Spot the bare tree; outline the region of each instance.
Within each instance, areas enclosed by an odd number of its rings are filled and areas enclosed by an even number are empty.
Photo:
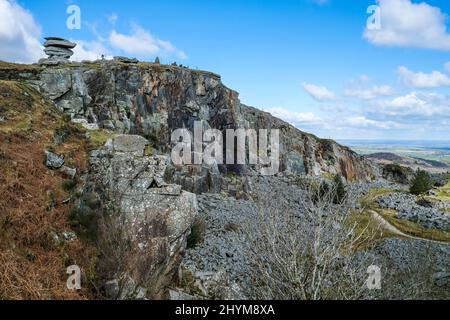
[[[299,211],[287,204],[281,204],[272,198],[266,201],[267,197],[261,198],[259,209],[254,220],[243,229],[247,252],[254,283],[248,296],[259,299],[302,299],[355,299],[366,298],[369,294],[366,285],[368,260],[369,256],[363,253],[355,254],[365,232],[356,232],[355,226],[348,223],[352,207],[352,194],[335,205],[335,190],[333,186],[326,188],[317,187],[314,183],[308,183],[303,186],[303,196],[295,207],[304,209]]]

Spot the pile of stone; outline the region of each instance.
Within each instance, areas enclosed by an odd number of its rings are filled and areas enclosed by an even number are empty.
[[[52,65],[65,64],[70,62],[69,60],[74,53],[72,49],[76,47],[76,44],[69,41],[65,39],[56,37],[49,37],[45,38],[46,42],[44,44],[44,51],[49,58],[39,60],[39,64],[44,65]]]
[[[444,212],[435,207],[433,203],[430,203],[431,207],[427,206],[423,206],[423,202],[416,203],[416,197],[412,195],[403,193],[393,193],[379,198],[378,203],[382,209],[392,209],[398,211],[397,218],[400,219],[407,220],[419,224],[425,228],[443,230],[450,230],[450,213]]]

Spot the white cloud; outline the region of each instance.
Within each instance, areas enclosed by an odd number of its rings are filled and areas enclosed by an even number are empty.
[[[394,90],[392,87],[385,85],[381,86],[373,86],[369,88],[347,88],[344,93],[347,97],[352,97],[361,99],[366,100],[370,100],[380,96],[390,96],[394,94]]]
[[[270,113],[274,116],[287,122],[302,130],[310,131],[311,129],[316,132],[319,130],[325,130],[331,132],[338,130],[343,131],[353,129],[382,130],[390,130],[404,127],[399,123],[391,120],[383,121],[368,118],[366,115],[342,114],[332,117],[322,118],[311,112],[295,112],[282,108],[273,108],[264,110],[265,111]]]
[[[420,119],[424,117],[443,116],[448,117],[450,113],[450,100],[447,96],[435,93],[428,93],[412,92],[405,95],[397,97],[391,100],[383,101],[378,102],[377,112],[392,116],[414,116]]]
[[[318,101],[330,100],[334,100],[337,98],[336,97],[335,93],[331,91],[324,86],[318,86],[313,84],[303,83],[303,87],[305,91]]]
[[[178,49],[171,43],[154,37],[151,33],[136,25],[132,25],[132,32],[128,35],[122,34],[115,30],[109,32],[109,37],[105,38],[96,32],[95,23],[91,27],[97,40],[92,41],[76,40],[77,46],[74,50],[74,55],[71,59],[75,61],[88,60],[94,60],[99,59],[103,54],[106,58],[110,58],[114,55],[122,53],[135,55],[139,58],[146,58],[153,57],[157,55],[166,56],[175,56],[180,59],[187,59],[187,55],[182,51]],[[32,13],[23,8],[14,0],[0,0],[0,60],[25,63],[35,63],[41,58],[45,57],[41,43],[41,27],[34,19]],[[118,21],[118,14],[113,13],[105,18],[113,25]],[[89,25],[88,21],[84,24]]]
[[[39,39],[41,35],[41,28],[35,21],[31,13],[23,8],[14,1],[0,0],[0,59],[2,60],[25,63],[29,63],[36,62],[44,56],[42,48]]]
[[[70,60],[77,61],[89,60],[92,61],[100,59],[104,55],[106,59],[111,59],[113,58],[111,54],[108,49],[104,46],[102,42],[98,41],[92,41],[74,40],[73,42],[77,43],[77,46],[73,50],[74,54]]]
[[[409,70],[406,67],[402,66],[398,68],[398,73],[402,82],[406,85],[410,87],[417,88],[433,88],[450,86],[450,77],[447,75],[438,71],[434,71],[430,73],[425,73],[421,72],[415,73]]]
[[[344,93],[345,96],[365,100],[371,100],[376,98],[380,96],[392,96],[394,93],[394,89],[387,85],[380,85],[382,86],[375,85],[371,86],[369,85],[370,79],[367,75],[361,75],[357,81],[351,81],[345,90]]]
[[[399,126],[396,122],[390,121],[380,121],[369,119],[364,116],[353,116],[347,118],[342,121],[342,124],[345,125],[355,128],[368,128],[385,129],[383,130],[399,127]]]
[[[295,126],[298,126],[314,124],[318,124],[322,123],[322,119],[311,112],[304,113],[298,112],[293,112],[283,108],[271,108],[269,109],[263,110],[272,114],[272,115],[281,119]]]
[[[446,29],[447,17],[438,7],[434,7],[424,2],[418,3],[412,3],[411,0],[378,0],[381,11],[381,30],[372,30],[366,29],[363,36],[372,44],[385,46],[411,47],[433,49],[450,51],[450,35]]]
[[[146,58],[153,57],[158,54],[169,55],[175,54],[179,59],[186,59],[187,57],[185,53],[177,48],[169,42],[155,38],[152,34],[138,26],[134,25],[132,28],[132,33],[129,35],[121,34],[114,30],[110,33],[109,38],[110,44],[115,48],[119,49],[128,54]]]

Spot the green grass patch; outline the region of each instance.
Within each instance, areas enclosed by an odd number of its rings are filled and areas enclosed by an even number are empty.
[[[328,172],[326,172],[322,174],[322,177],[328,180],[333,181],[335,179],[335,175],[332,174]]]
[[[3,70],[9,70],[26,71],[35,71],[40,70],[40,67],[38,67],[35,65],[23,64],[19,64],[2,61],[0,61],[0,69]]]
[[[98,129],[100,130],[96,130],[90,131],[90,139],[91,145],[94,149],[105,145],[105,144],[108,140],[113,138],[117,136],[118,135],[114,133],[106,130]]]
[[[5,124],[0,125],[0,132],[7,134],[11,134],[28,131],[31,127],[31,120],[32,119],[28,118],[21,121],[14,123],[9,124],[7,121]]]
[[[356,246],[359,249],[363,249],[377,241],[387,238],[393,237],[397,236],[385,230],[380,226],[380,222],[373,217],[369,210],[364,210],[362,211],[353,211],[344,224],[349,228],[354,228],[355,235],[358,239]]]
[[[425,198],[431,201],[439,201],[450,202],[450,178],[449,181],[445,186],[435,189],[436,193],[436,195],[432,196],[428,196]]]

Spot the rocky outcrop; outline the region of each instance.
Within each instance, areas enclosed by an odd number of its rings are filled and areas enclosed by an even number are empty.
[[[370,164],[349,149],[329,140],[323,140],[300,131],[287,123],[257,109],[240,104],[238,93],[223,85],[218,75],[208,72],[151,63],[125,63],[117,60],[74,65],[67,67],[61,66],[42,68],[37,80],[29,81],[54,101],[58,107],[77,121],[82,121],[94,128],[99,127],[121,133],[141,135],[149,140],[159,150],[166,153],[171,150],[170,136],[174,129],[186,128],[192,131],[196,121],[201,121],[205,130],[211,128],[221,130],[242,128],[249,129],[280,129],[281,148],[280,153],[281,170],[298,174],[319,175],[326,173],[343,175],[347,180],[370,179],[376,174]],[[249,166],[212,166],[197,165],[180,168],[175,168],[172,175],[186,190],[200,192],[221,190],[220,179],[216,178],[218,173],[234,172],[242,175]]]
[[[66,64],[70,62],[69,59],[75,53],[71,49],[75,48],[76,44],[62,38],[54,37],[47,37],[44,45],[45,49],[44,50],[45,54],[48,55],[48,59],[41,59],[38,64],[45,65],[51,65]]]
[[[271,128],[280,130],[280,155],[282,155],[282,171],[286,171],[299,174],[306,174],[314,176],[318,176],[325,173],[336,174],[340,174],[348,180],[366,180],[375,177],[375,168],[368,162],[364,160],[354,152],[348,148],[338,144],[331,140],[320,139],[313,135],[301,131],[281,120],[269,114],[252,107],[242,106],[244,117],[250,123],[250,127],[258,129]]]
[[[133,135],[120,135],[108,141],[104,148],[92,151],[90,155],[90,169],[79,205],[81,214],[88,215],[100,211],[110,219],[105,231],[99,228],[100,238],[106,238],[118,228],[123,238],[112,240],[118,247],[113,249],[119,251],[120,242],[131,243],[126,258],[122,257],[117,263],[126,263],[114,274],[110,274],[110,280],[107,284],[107,292],[111,298],[163,298],[167,287],[176,279],[180,262],[186,246],[187,237],[197,213],[197,200],[195,195],[181,190],[181,186],[169,184],[164,180],[165,171],[169,160],[166,156],[146,156],[144,150],[149,143],[144,137]],[[105,210],[98,210],[99,202]],[[122,281],[123,287],[118,285]]]

